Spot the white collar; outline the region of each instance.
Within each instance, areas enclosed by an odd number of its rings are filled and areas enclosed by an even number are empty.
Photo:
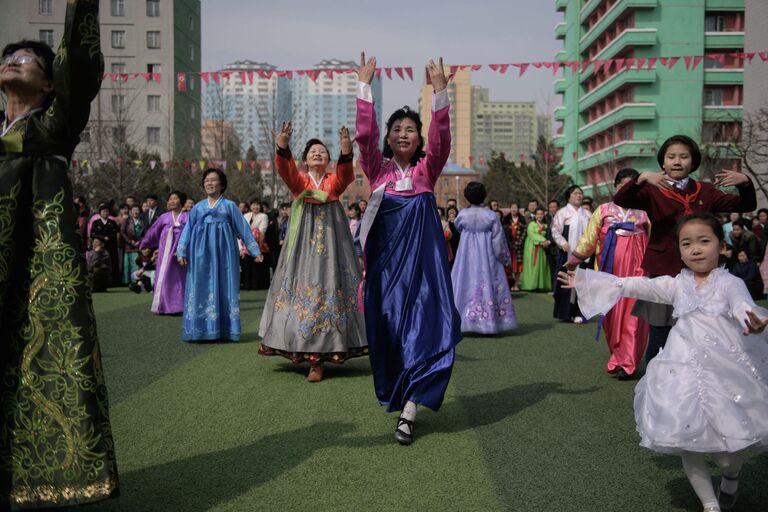
[[[21,120],[25,119],[37,112],[43,110],[42,106],[37,108],[31,109],[25,114],[16,118],[8,126],[7,121],[7,116],[3,112],[3,119],[2,126],[0,129],[0,136],[5,136],[15,124]]]
[[[667,181],[671,183],[673,187],[679,190],[684,190],[687,186],[691,178],[687,177],[686,177],[678,181],[670,179],[672,178],[667,177]]]

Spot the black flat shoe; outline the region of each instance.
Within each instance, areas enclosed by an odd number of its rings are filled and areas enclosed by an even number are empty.
[[[633,380],[634,376],[629,374],[621,367],[617,367],[615,374],[617,379],[621,381],[624,381]]]
[[[722,510],[728,510],[734,507],[738,498],[740,487],[738,487],[735,493],[731,494],[724,491],[718,487],[717,494],[718,501]],[[721,484],[723,480],[734,481],[738,482],[739,478],[738,477],[729,477],[723,474],[721,477]]]
[[[398,418],[395,433],[395,440],[402,445],[409,445],[413,443],[414,439],[413,433],[414,425],[414,421],[408,420],[401,416]],[[408,431],[401,429],[402,425],[408,427]]]

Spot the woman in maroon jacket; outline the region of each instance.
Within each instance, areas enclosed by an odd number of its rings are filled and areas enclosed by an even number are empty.
[[[738,195],[724,193],[711,184],[693,180],[689,175],[697,170],[701,162],[701,153],[697,144],[689,136],[675,135],[666,140],[657,153],[657,160],[664,173],[648,172],[642,173],[623,186],[614,196],[614,202],[621,207],[646,210],[651,222],[650,238],[642,264],[643,270],[652,277],[664,275],[676,276],[683,267],[675,234],[675,227],[679,219],[686,214],[705,212],[750,212],[756,210],[756,195],[752,181],[739,171],[725,170],[716,175],[715,186],[737,187]],[[647,363],[663,348],[672,325],[671,307],[638,301],[633,311],[636,315],[647,319],[650,325],[650,332],[646,358]]]

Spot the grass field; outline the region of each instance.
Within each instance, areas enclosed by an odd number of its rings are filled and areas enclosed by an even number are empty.
[[[441,412],[419,411],[414,445],[404,448],[392,440],[396,414],[387,414],[375,401],[368,359],[358,359],[326,369],[327,380],[313,385],[305,381],[306,370],[279,358],[259,358],[257,330],[266,292],[243,292],[241,302],[244,337],[238,344],[188,344],[180,341],[180,317],[156,317],[149,312],[150,295],[114,290],[94,297],[108,388],[122,489],[121,498],[77,509],[83,511],[172,511],[351,510],[668,511],[695,511],[701,509],[683,474],[679,458],[657,455],[638,446],[632,408],[634,382],[618,382],[604,372],[607,350],[604,343],[594,343],[595,323],[581,326],[552,322],[550,295],[514,295],[520,328],[508,337],[466,337],[459,346],[452,380]],[[738,511],[768,511],[768,458],[752,455],[744,467]]]

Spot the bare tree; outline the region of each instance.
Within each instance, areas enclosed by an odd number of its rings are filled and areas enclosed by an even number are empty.
[[[752,112],[744,114],[740,138],[734,143],[733,147],[738,153],[742,160],[743,168],[753,179],[756,187],[763,196],[763,200],[768,200],[768,107],[762,107]]]

